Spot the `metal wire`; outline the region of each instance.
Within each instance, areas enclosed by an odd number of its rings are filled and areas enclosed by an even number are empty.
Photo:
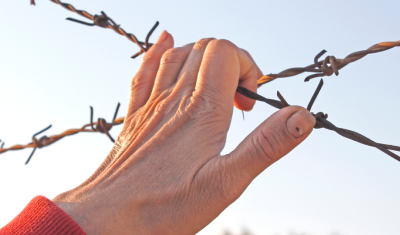
[[[86,11],[82,10],[78,10],[70,4],[62,2],[58,0],[49,0],[55,3],[60,5],[66,9],[74,12],[92,21],[92,23],[88,23],[83,21],[71,18],[66,18],[68,20],[85,25],[90,26],[98,26],[104,28],[108,28],[112,29],[117,33],[124,36],[134,43],[138,45],[141,50],[130,58],[135,58],[140,55],[146,52],[150,49],[153,44],[148,42],[150,37],[159,24],[158,20],[149,32],[146,37],[146,41],[144,42],[138,40],[134,34],[128,33],[117,24],[109,17],[102,11],[100,15],[92,15]],[[35,6],[35,1],[31,0],[31,4]]]
[[[333,124],[327,120],[328,115],[321,112],[316,114],[312,113],[312,114],[316,119],[316,123],[314,128],[323,128],[334,131],[340,135],[347,138],[362,144],[374,147],[380,150],[400,162],[400,157],[389,150],[400,151],[400,147],[386,144],[377,143],[366,137],[356,132],[349,130],[337,127]],[[278,90],[278,97],[281,101],[274,100],[263,97],[258,94],[251,91],[243,87],[238,87],[237,91],[241,94],[249,98],[267,103],[268,104],[279,109],[281,109],[289,105]],[[322,78],[312,98],[307,106],[310,110],[323,85],[323,81]]]
[[[364,57],[369,54],[385,51],[394,47],[400,46],[400,40],[395,42],[383,42],[376,44],[365,50],[352,53],[345,57],[345,59],[337,59],[333,56],[327,56],[324,60],[318,61],[320,57],[326,53],[326,50],[323,50],[315,56],[314,63],[308,66],[292,68],[285,70],[277,74],[270,74],[262,76],[257,82],[259,86],[274,80],[277,78],[291,77],[306,72],[312,72],[315,73],[306,77],[305,81],[318,77],[331,76],[334,72],[338,77],[339,70],[347,65]],[[92,24],[71,18],[66,18],[68,20],[90,26],[96,25],[100,27],[113,29],[117,33],[126,37],[139,46],[141,50],[131,57],[134,58],[148,51],[152,44],[147,42],[155,29],[159,24],[158,20],[156,23],[146,36],[145,42],[138,41],[135,35],[126,32],[109,17],[103,12],[99,15],[94,16],[83,10],[78,10],[70,4],[62,2],[58,0],[49,0],[60,5],[66,9],[74,12],[94,22]],[[35,6],[35,1],[31,0],[31,4]]]
[[[116,118],[120,104],[118,103],[114,116],[112,123],[107,123],[104,118],[99,118],[97,122],[92,122],[93,113],[93,109],[91,106],[91,122],[85,125],[79,129],[72,129],[65,131],[59,135],[55,135],[48,137],[44,136],[39,139],[35,137],[39,135],[50,128],[51,128],[51,125],[43,130],[33,135],[32,142],[26,145],[15,145],[11,147],[7,148],[0,148],[0,154],[12,150],[19,150],[27,148],[34,148],[30,155],[25,164],[28,164],[37,148],[40,148],[48,146],[61,139],[67,136],[74,135],[81,132],[97,132],[106,134],[114,143],[114,140],[109,133],[109,132],[113,126],[118,125],[123,123],[125,118],[124,117]],[[88,129],[89,126],[92,129]]]
[[[271,74],[265,75],[258,79],[258,87],[264,84],[272,81],[277,78],[281,78],[294,76],[306,72],[311,72],[315,73],[306,77],[305,81],[308,81],[313,78],[319,77],[330,76],[334,73],[337,75],[339,74],[339,70],[347,65],[364,57],[369,54],[380,52],[390,49],[394,47],[400,46],[400,40],[395,42],[383,42],[376,44],[372,46],[366,50],[355,52],[350,54],[343,59],[337,59],[333,56],[327,56],[324,60],[318,61],[321,56],[327,52],[324,50],[317,54],[317,55],[314,59],[314,64],[301,68],[291,68],[283,71],[277,74]]]
[[[347,65],[364,57],[367,55],[387,50],[400,45],[400,40],[396,42],[384,42],[376,44],[366,50],[355,52],[347,56],[343,59],[337,59],[333,56],[327,56],[324,60],[318,61],[326,51],[324,50],[317,54],[314,59],[314,63],[308,66],[301,68],[293,68],[285,70],[277,74],[271,74],[262,76],[258,81],[259,86],[279,78],[294,76],[306,72],[312,72],[315,73],[306,77],[305,81],[318,77],[331,76],[332,74],[339,75],[339,70]],[[43,136],[38,141],[35,137],[51,127],[51,125],[33,136],[33,142],[26,145],[16,145],[9,148],[3,149],[4,141],[0,148],[0,154],[10,150],[17,150],[32,147],[34,148],[26,163],[28,163],[36,149],[47,146],[57,141],[66,136],[73,135],[82,132],[98,132],[105,133],[114,143],[114,139],[110,136],[109,131],[114,125],[118,125],[124,122],[124,117],[115,119],[119,108],[118,104],[112,123],[108,123],[103,119],[99,117],[98,122],[93,123],[93,108],[91,107],[91,115],[90,124],[85,125],[79,129],[71,129],[66,131],[59,135],[54,135],[49,137]],[[138,45],[142,49],[131,58],[134,58],[148,51],[152,44],[148,43],[149,37],[158,25],[158,21],[153,27],[147,35],[145,42],[141,42],[132,34],[127,33],[102,11],[100,16],[97,15],[93,16],[85,11],[75,9],[72,5],[56,0],[50,0],[53,2],[59,4],[65,8],[93,21],[93,24],[70,18],[68,20],[90,26],[96,25],[105,28],[110,28],[119,34],[125,36],[130,40]],[[400,147],[398,146],[377,143],[366,137],[356,132],[349,130],[337,127],[327,120],[328,115],[321,112],[316,113],[318,114],[311,113],[317,119],[314,128],[323,128],[334,131],[342,136],[362,144],[374,147],[380,150],[400,162],[400,157],[389,150],[400,151]],[[277,94],[280,101],[266,98],[243,87],[238,86],[237,92],[251,99],[264,102],[276,108],[281,109],[289,105],[279,91]],[[310,111],[323,85],[322,78],[307,107]],[[31,4],[35,6],[35,1],[31,0]],[[90,126],[92,129],[85,129]]]

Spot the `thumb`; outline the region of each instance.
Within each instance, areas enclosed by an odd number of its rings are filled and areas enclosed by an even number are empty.
[[[287,154],[309,136],[316,122],[315,118],[311,115],[309,111],[299,106],[289,106],[278,111],[272,115],[259,126],[248,136],[242,142],[234,151],[227,155],[222,157],[224,160],[225,169],[232,174],[233,179],[243,180],[248,182],[242,182],[246,186],[260,173],[269,166]]]

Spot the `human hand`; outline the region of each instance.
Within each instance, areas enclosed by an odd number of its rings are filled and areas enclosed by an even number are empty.
[[[226,137],[230,124],[234,105],[241,110],[251,110],[255,102],[235,92],[238,84],[255,92],[257,88],[257,79],[263,75],[248,53],[227,40],[202,39],[196,43],[173,49],[173,37],[164,30],[157,41],[145,55],[140,69],[132,80],[130,101],[123,128],[112,150],[100,167],[90,178],[81,185],[74,189],[59,195],[53,201],[73,218],[87,234],[195,234],[207,225],[240,196],[255,177],[273,163],[288,153],[311,133],[315,120],[306,109],[296,106],[287,107],[275,113],[254,130],[232,153],[222,156],[220,154],[226,142]]]

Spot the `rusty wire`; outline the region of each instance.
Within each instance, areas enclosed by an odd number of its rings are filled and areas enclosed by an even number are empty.
[[[400,151],[400,147],[386,144],[377,143],[366,137],[356,132],[349,130],[337,127],[333,124],[327,120],[328,115],[321,112],[316,113],[318,114],[311,113],[316,119],[316,123],[314,128],[323,128],[334,131],[340,135],[347,138],[362,144],[374,147],[380,150],[400,162],[400,157],[389,150]],[[290,106],[280,93],[278,90],[277,95],[280,101],[266,98],[243,87],[238,87],[237,91],[241,94],[249,98],[267,103],[268,104],[279,109]],[[310,112],[312,106],[316,99],[321,89],[323,84],[322,78],[318,86],[307,107]]]
[[[338,71],[347,65],[364,57],[369,54],[375,53],[387,50],[400,45],[400,40],[396,42],[384,42],[376,44],[366,50],[355,52],[345,57],[345,59],[337,59],[333,56],[327,56],[324,60],[318,61],[321,56],[327,52],[324,50],[317,54],[314,59],[314,63],[308,66],[301,68],[293,68],[285,70],[277,74],[271,74],[262,76],[258,81],[258,85],[260,86],[277,78],[290,77],[306,72],[311,72],[315,73],[305,78],[305,82],[317,77],[331,76],[334,72],[338,76]],[[106,134],[113,143],[115,141],[108,132],[114,125],[118,125],[124,122],[124,117],[120,118],[116,118],[119,106],[118,104],[112,123],[108,123],[103,119],[99,117],[98,122],[93,123],[93,108],[90,106],[91,112],[90,124],[85,125],[79,129],[71,129],[66,131],[59,135],[54,135],[49,137],[44,136],[37,140],[36,136],[49,129],[51,125],[33,136],[33,142],[26,145],[16,145],[9,148],[3,149],[4,141],[0,148],[0,154],[10,150],[17,150],[31,147],[34,148],[26,163],[28,163],[36,149],[47,146],[57,141],[66,136],[73,135],[82,132],[100,132]],[[131,57],[133,58],[145,52],[150,48],[152,44],[148,43],[149,37],[158,25],[158,21],[148,34],[145,42],[141,42],[132,34],[127,33],[103,12],[101,16],[97,15],[93,16],[85,11],[76,10],[72,5],[55,0],[51,0],[67,9],[77,13],[93,21],[93,23],[87,23],[76,19],[68,18],[66,19],[86,25],[92,26],[96,25],[101,27],[113,29],[117,33],[125,36],[140,47],[141,51]],[[342,136],[362,144],[374,147],[380,150],[400,162],[400,157],[389,150],[400,151],[400,147],[398,146],[377,143],[366,137],[356,132],[349,130],[337,127],[327,120],[328,115],[321,112],[316,113],[318,114],[311,113],[317,119],[314,128],[323,128],[334,131]],[[277,94],[280,101],[266,98],[243,87],[238,86],[237,92],[251,99],[264,102],[276,108],[281,109],[289,105],[278,90]],[[307,107],[310,111],[323,85],[322,78],[319,84]],[[35,5],[35,1],[31,0],[31,4]],[[85,129],[90,126],[92,129]]]
[[[51,125],[44,129],[33,135],[32,142],[26,145],[15,145],[9,148],[0,148],[0,154],[12,150],[19,150],[27,148],[33,148],[33,149],[25,164],[28,164],[37,148],[40,148],[48,146],[61,139],[67,136],[73,135],[82,132],[97,132],[106,134],[113,143],[114,141],[109,132],[113,126],[118,125],[123,123],[125,118],[124,117],[116,118],[119,108],[120,104],[118,103],[116,110],[113,117],[113,122],[107,123],[105,119],[99,117],[98,122],[93,122],[93,108],[91,107],[90,123],[83,126],[79,129],[72,129],[65,131],[59,135],[55,135],[48,137],[44,136],[39,139],[35,137],[39,135],[52,127]],[[89,129],[87,128],[92,127]]]
[[[304,78],[306,82],[313,78],[319,77],[330,76],[335,73],[337,77],[339,74],[339,70],[347,65],[364,57],[369,54],[381,52],[395,47],[400,46],[400,40],[395,42],[382,42],[374,45],[365,50],[355,52],[350,54],[343,59],[338,59],[334,56],[326,56],[324,60],[318,61],[327,51],[323,50],[315,56],[313,64],[305,67],[297,67],[288,69],[276,74],[271,74],[265,75],[258,79],[258,87],[277,78],[292,77],[305,72],[311,72],[315,73]],[[138,41],[136,37],[133,34],[127,33],[102,11],[100,15],[96,15],[94,16],[85,11],[76,9],[70,4],[62,2],[58,0],[49,0],[55,3],[59,4],[65,8],[76,13],[93,21],[93,23],[89,23],[71,18],[66,18],[68,20],[90,26],[96,25],[105,28],[111,28],[117,33],[125,36],[130,40],[138,45],[142,49],[131,58],[134,58],[148,51],[153,44],[149,43],[148,41],[154,30],[155,30],[159,23],[158,20],[156,23],[146,36],[145,42]],[[35,1],[31,0],[31,4],[35,6]]]
[[[360,51],[352,53],[347,56],[343,59],[338,59],[333,56],[327,56],[324,60],[318,61],[321,56],[327,52],[323,50],[314,57],[314,63],[308,66],[300,68],[291,68],[283,71],[277,74],[271,74],[265,75],[258,79],[258,85],[260,86],[273,80],[277,78],[281,78],[294,76],[300,74],[304,72],[311,72],[315,73],[306,77],[305,81],[308,81],[313,78],[319,77],[330,76],[334,73],[337,77],[340,69],[341,69],[347,65],[364,57],[369,54],[380,52],[390,49],[394,47],[400,46],[400,40],[395,42],[383,42],[376,44],[365,50]]]
[[[117,24],[109,17],[102,11],[100,15],[92,15],[86,11],[82,10],[78,10],[70,4],[62,2],[58,0],[49,0],[55,3],[60,5],[66,9],[74,12],[92,21],[94,23],[89,23],[75,19],[71,18],[66,18],[68,20],[85,25],[90,26],[98,26],[104,28],[108,28],[112,29],[117,33],[124,36],[134,43],[138,45],[141,50],[130,58],[135,58],[140,55],[146,52],[150,49],[153,44],[149,42],[150,37],[156,28],[157,28],[159,24],[158,20],[149,32],[146,37],[145,42],[139,41],[134,34],[128,33]],[[35,6],[35,0],[31,0],[31,4]]]

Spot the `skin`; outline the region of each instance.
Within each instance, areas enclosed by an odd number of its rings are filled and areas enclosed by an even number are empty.
[[[225,143],[233,112],[233,107],[247,111],[251,110],[255,102],[235,92],[238,84],[256,92],[258,78],[263,75],[248,53],[227,40],[206,39],[174,49],[172,35],[164,31],[154,45],[146,54],[139,70],[132,80],[129,105],[123,128],[113,148],[97,171],[81,185],[56,197],[52,200],[75,220],[87,234],[195,234],[207,225],[240,196],[255,177],[298,145],[311,133],[315,120],[306,109],[296,106],[287,107],[275,113],[254,130],[234,151],[224,156],[220,155]]]

